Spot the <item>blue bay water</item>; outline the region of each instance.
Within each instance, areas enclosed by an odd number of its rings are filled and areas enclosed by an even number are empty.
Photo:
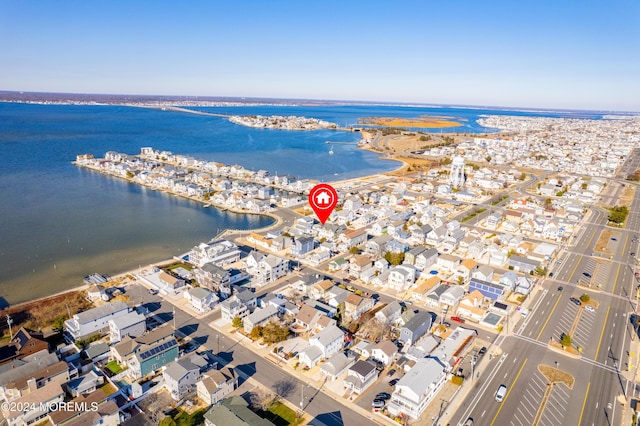
[[[0,259],[0,297],[11,303],[47,295],[79,285],[85,275],[94,272],[115,274],[182,253],[201,241],[207,241],[224,228],[250,229],[268,226],[273,220],[262,216],[232,214],[148,189],[71,165],[77,154],[89,153],[101,158],[109,150],[137,155],[142,147],[147,146],[227,164],[239,164],[251,169],[327,181],[367,175],[395,169],[398,163],[378,158],[377,154],[357,149],[358,133],[325,130],[306,132],[255,129],[234,125],[225,118],[119,106],[38,105],[0,103]],[[477,132],[484,130],[475,123],[480,114],[507,113],[498,111],[445,108],[415,108],[384,106],[320,106],[314,107],[249,106],[200,108],[205,111],[234,114],[299,115],[324,119],[343,125],[355,125],[360,117],[383,116],[414,117],[426,114],[458,117],[466,126],[456,131]],[[351,143],[333,145],[334,155],[329,156],[326,141]]]

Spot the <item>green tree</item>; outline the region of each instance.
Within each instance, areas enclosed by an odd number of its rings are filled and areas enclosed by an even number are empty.
[[[520,176],[520,180],[523,181],[526,179],[526,173],[522,172]]]
[[[561,337],[560,342],[563,347],[567,347],[571,346],[572,340],[571,336],[565,333],[563,333]]]
[[[352,254],[359,254],[360,251],[358,247],[354,246],[349,249],[349,253]]]
[[[586,293],[585,293],[580,296],[580,300],[585,303],[589,301],[590,300],[590,296]]]
[[[624,206],[615,206],[610,208],[609,221],[613,222],[617,224],[623,224],[629,212],[628,207]]]
[[[239,328],[243,326],[243,319],[237,316],[233,318],[232,322],[232,326],[235,328]]]
[[[488,156],[485,157],[486,162],[491,162],[492,158],[492,157],[488,155]]]
[[[60,317],[56,317],[53,322],[53,327],[54,331],[58,332],[62,332],[64,328],[65,317],[63,316],[58,316]]]

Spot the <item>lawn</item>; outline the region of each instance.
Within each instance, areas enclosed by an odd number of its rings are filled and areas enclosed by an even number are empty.
[[[114,375],[116,375],[125,370],[125,369],[120,366],[116,360],[111,360],[113,361],[109,361],[106,365],[106,368],[110,370]]]
[[[297,417],[297,413],[285,405],[279,402],[274,402],[270,407],[268,411],[257,410],[257,414],[261,417],[267,419],[273,423],[277,426],[285,426],[289,425],[296,426],[302,423],[302,419]]]

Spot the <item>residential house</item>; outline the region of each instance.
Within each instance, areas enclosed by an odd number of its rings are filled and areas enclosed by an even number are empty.
[[[97,334],[103,334],[109,330],[109,320],[128,313],[129,309],[127,304],[120,301],[108,303],[101,306],[82,312],[76,314],[70,319],[65,321],[64,326],[65,332],[74,340],[85,338]]]
[[[472,274],[472,278],[473,278],[485,281],[492,281],[494,273],[494,269],[487,265],[480,265]]]
[[[454,312],[460,301],[463,297],[465,293],[464,287],[455,284],[450,286],[441,294],[439,302],[441,306],[449,306],[448,312]]]
[[[393,416],[406,415],[414,419],[418,419],[429,404],[435,397],[445,384],[447,375],[445,369],[445,365],[436,358],[429,357],[418,359],[415,365],[397,383],[389,403],[387,409]]]
[[[527,295],[529,294],[533,286],[533,285],[530,279],[525,276],[521,276],[519,277],[518,277],[515,289],[515,292],[520,294]]]
[[[195,310],[201,314],[207,313],[219,302],[219,298],[215,293],[208,289],[203,287],[195,287],[197,288],[192,288],[184,292],[185,298],[190,301],[190,306]]]
[[[208,366],[208,361],[203,357],[194,353],[193,355],[184,357],[168,364],[163,369],[162,377],[164,381],[164,385],[174,400],[179,400],[188,392],[194,389],[197,383],[201,380],[203,370]]]
[[[391,289],[399,292],[407,290],[415,281],[415,277],[416,271],[413,266],[409,265],[398,265],[389,270],[389,274],[387,282],[387,286]]]
[[[453,272],[457,270],[457,268],[461,261],[461,259],[457,256],[446,254],[442,254],[437,258],[436,263],[438,267],[443,269],[449,271]]]
[[[367,256],[361,255],[355,255],[350,258],[349,275],[355,277],[359,276],[362,271],[369,268],[373,263],[371,259]]]
[[[126,336],[136,337],[145,333],[146,329],[146,320],[144,315],[135,311],[133,311],[117,317],[110,319],[108,323],[109,325],[110,343],[113,344],[121,341]]]
[[[539,261],[515,255],[512,255],[509,259],[509,267],[516,271],[520,271],[525,273],[529,273],[535,270],[541,265]]]
[[[306,237],[296,237],[291,248],[291,254],[296,257],[301,257],[310,252],[315,248],[315,242],[313,237]]]
[[[79,395],[64,405],[65,409],[59,409],[48,413],[48,424],[56,425],[75,426],[93,425],[116,426],[122,424],[125,419],[120,415],[119,408],[114,399],[108,399],[103,389],[98,389],[86,395]]]
[[[397,300],[394,300],[375,313],[375,319],[381,324],[385,325],[390,324],[394,321],[401,315],[402,311],[402,307]]]
[[[9,404],[2,404],[0,408],[4,420],[8,426],[19,426],[33,424],[45,418],[48,413],[63,402],[65,394],[60,384],[55,382],[51,382],[40,388],[34,390],[34,391],[16,399]],[[33,409],[26,409],[23,407],[33,407]]]
[[[243,326],[245,333],[250,333],[253,328],[257,326],[263,326],[269,322],[273,319],[277,318],[278,310],[274,305],[268,305],[264,308],[259,308],[245,318],[244,317]]]
[[[378,376],[376,365],[368,361],[363,360],[359,360],[348,369],[347,377],[344,380],[344,386],[348,389],[357,394],[361,394],[370,386],[374,383]]]
[[[373,308],[375,302],[373,298],[359,296],[351,292],[347,297],[344,302],[344,318],[357,319],[364,313]]]
[[[471,259],[464,259],[458,266],[456,272],[458,276],[462,277],[464,282],[468,281],[472,276],[472,275],[478,267],[478,263]]]
[[[436,247],[443,243],[448,234],[446,227],[440,226],[428,232],[425,239],[425,244]]]
[[[432,288],[431,291],[429,291],[424,299],[424,302],[427,307],[433,309],[438,309],[440,306],[440,297],[449,287],[441,283]]]
[[[261,284],[274,282],[275,281],[289,272],[289,260],[270,254],[258,261],[257,267],[249,272],[255,275],[257,283]]]
[[[27,356],[44,350],[49,351],[49,344],[43,337],[42,333],[32,331],[25,328],[21,327],[16,333],[8,344],[0,347],[0,366],[16,359],[21,359]]]
[[[402,326],[398,340],[406,346],[409,346],[414,343],[427,333],[427,331],[431,328],[432,320],[432,316],[430,312],[422,311],[418,311],[411,319]]]
[[[201,287],[216,291],[220,291],[226,293],[230,293],[231,275],[229,271],[213,263],[207,263],[202,266],[194,269],[194,274],[197,282]]]
[[[355,247],[365,243],[367,241],[368,235],[366,229],[357,229],[355,230],[348,230],[343,233],[340,237],[340,242],[347,248]]]
[[[412,290],[411,296],[413,300],[418,301],[425,301],[428,294],[434,288],[441,283],[440,279],[437,275],[433,275],[426,279],[421,278],[418,282],[418,286]],[[439,299],[439,294],[435,300],[437,304]]]
[[[196,384],[196,389],[199,399],[207,405],[214,405],[221,401],[229,394],[237,388],[239,384],[238,377],[233,368],[226,367],[220,370],[212,370],[203,374],[201,378]]]
[[[65,385],[70,379],[69,365],[64,360],[49,364],[54,358],[50,359],[38,361],[34,360],[25,365],[17,367],[14,371],[9,370],[7,374],[3,374],[0,389],[0,393],[4,401],[13,401],[37,390],[52,382],[61,385]]]
[[[439,255],[438,251],[434,248],[430,248],[425,251],[417,255],[416,254],[415,266],[418,270],[423,271],[427,271],[435,264],[437,259]]]
[[[420,254],[426,251],[428,249],[424,246],[419,245],[412,248],[405,253],[404,263],[410,264],[411,265],[415,265],[416,261],[416,257]]]
[[[241,302],[239,298],[235,294],[221,303],[221,318],[229,322],[233,321],[234,317],[244,318],[249,315],[249,310],[247,306]]]
[[[366,242],[365,252],[375,257],[380,257],[384,255],[386,251],[386,244],[393,239],[392,235],[385,234],[376,237]]]
[[[481,320],[485,313],[485,311],[482,307],[484,296],[478,290],[474,290],[462,298],[458,306],[457,315],[464,318],[468,318],[478,322]]]
[[[492,300],[504,300],[506,297],[508,291],[501,285],[481,280],[476,279],[472,279],[469,284],[469,292],[473,292],[474,290],[478,290],[483,296]]]
[[[356,362],[355,356],[351,355],[347,356],[344,352],[339,352],[335,354],[320,366],[320,370],[321,374],[331,380],[335,380],[341,375],[350,367]]]
[[[393,361],[395,357],[398,352],[397,346],[392,342],[388,340],[382,340],[374,346],[371,351],[371,357],[375,360],[384,364],[385,365],[389,365]]]
[[[223,399],[211,407],[204,415],[204,426],[273,426],[273,423],[268,420],[264,419],[256,414],[248,408],[248,404],[241,396],[234,396]]]
[[[257,307],[257,298],[254,292],[247,288],[240,288],[235,295],[241,303],[247,307],[251,312]]]
[[[326,298],[329,292],[334,286],[334,282],[328,279],[326,279],[316,283],[311,289],[309,293],[309,297],[316,299],[322,299]]]
[[[66,389],[68,394],[75,398],[75,397],[92,393],[104,384],[104,375],[98,375],[94,370],[89,370],[88,373],[70,380],[62,387]]]
[[[317,364],[320,360],[329,358],[330,357],[342,349],[344,341],[344,332],[339,328],[335,326],[329,326],[309,339],[309,347],[299,353],[299,358],[300,362],[311,368]]]
[[[199,267],[201,267],[208,263],[211,263],[218,266],[226,265],[240,260],[240,255],[241,253],[237,245],[227,240],[220,240],[209,243],[202,243],[192,249],[189,253],[189,262]]]
[[[111,354],[119,363],[129,367],[128,372],[129,377],[133,379],[138,379],[146,376],[154,372],[178,358],[178,343],[173,334],[173,330],[170,326],[165,325],[143,335],[133,338],[129,336],[124,337],[121,342],[111,347]]]
[[[294,331],[296,328],[304,331],[309,331],[313,329],[318,321],[321,317],[325,316],[324,313],[309,305],[305,303],[300,308],[296,316],[294,326],[295,326]]]

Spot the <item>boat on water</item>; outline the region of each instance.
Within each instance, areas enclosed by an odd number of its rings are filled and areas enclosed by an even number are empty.
[[[328,155],[333,155],[334,153],[333,149],[333,145],[331,145],[330,149],[328,153],[330,154]]]

